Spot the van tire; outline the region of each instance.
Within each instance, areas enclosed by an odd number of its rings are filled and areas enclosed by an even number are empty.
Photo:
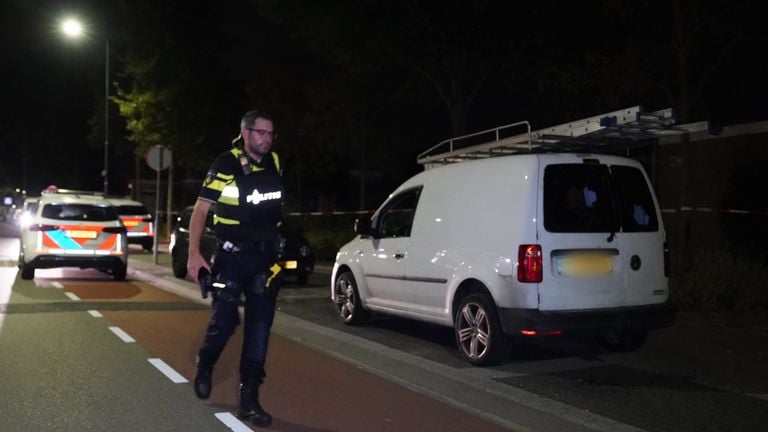
[[[617,329],[598,335],[598,341],[600,345],[612,351],[619,352],[633,352],[639,349],[645,342],[647,335],[647,331],[643,330],[631,329],[621,328],[623,329]]]
[[[351,272],[347,271],[340,274],[337,279],[334,285],[336,292],[336,305],[337,315],[342,323],[350,325],[358,324],[364,321],[369,317],[369,313],[361,305],[359,293],[355,278]]]
[[[501,328],[500,323],[496,309],[490,297],[486,294],[472,294],[462,300],[456,312],[454,319],[454,329],[457,345],[460,352],[466,361],[475,366],[488,366],[497,364],[505,359],[509,351],[509,343]]]

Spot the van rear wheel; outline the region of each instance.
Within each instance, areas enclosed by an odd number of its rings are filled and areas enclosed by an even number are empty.
[[[501,329],[500,321],[493,303],[487,294],[473,294],[463,299],[457,311],[454,321],[454,327],[456,339],[459,350],[466,361],[475,366],[487,366],[497,364],[503,360],[508,353],[509,345]]]
[[[359,293],[354,276],[351,272],[343,272],[337,279],[335,284],[336,296],[336,300],[335,304],[339,318],[344,324],[357,324],[368,318],[369,313],[361,306]]]
[[[616,352],[633,352],[639,349],[644,343],[647,337],[647,331],[635,329],[620,328],[598,335],[598,342],[604,347]]]

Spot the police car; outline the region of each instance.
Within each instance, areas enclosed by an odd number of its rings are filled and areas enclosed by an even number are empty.
[[[121,197],[109,197],[108,200],[114,206],[118,213],[121,220],[126,228],[127,232],[128,242],[132,244],[139,244],[147,251],[151,251],[154,245],[155,229],[154,221],[150,212],[141,202]]]
[[[127,240],[126,229],[120,219],[117,212],[110,202],[92,192],[87,192],[50,188],[42,193],[36,209],[27,226],[22,228],[20,233],[21,245],[18,263],[22,279],[33,279],[37,269],[68,267],[94,268],[109,272],[115,280],[124,280],[127,272]]]

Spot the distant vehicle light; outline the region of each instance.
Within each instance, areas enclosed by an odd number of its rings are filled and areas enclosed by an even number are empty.
[[[19,225],[22,229],[26,229],[27,228],[32,224],[34,217],[33,215],[27,212],[25,212],[20,216],[19,221]]]

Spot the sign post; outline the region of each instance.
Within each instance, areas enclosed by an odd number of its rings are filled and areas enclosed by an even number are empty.
[[[155,219],[155,232],[153,248],[153,261],[156,266],[158,263],[158,242],[160,229],[160,172],[166,169],[170,166],[172,158],[171,152],[165,147],[161,145],[155,145],[149,149],[145,157],[147,163],[152,169],[156,171],[156,182]]]

